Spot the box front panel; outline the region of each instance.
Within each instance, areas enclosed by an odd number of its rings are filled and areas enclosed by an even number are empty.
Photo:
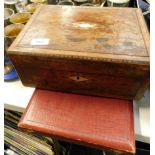
[[[82,61],[78,63],[78,68],[76,63],[71,64],[70,60],[64,60],[64,64],[56,62],[56,60],[52,59],[49,61],[42,57],[42,61],[40,61],[38,57],[25,57],[22,61],[20,56],[16,56],[12,59],[15,66],[24,85],[28,86],[32,86],[43,89],[54,90],[69,92],[83,94],[101,96],[114,97],[118,98],[133,99],[136,95],[138,90],[142,87],[142,83],[149,77],[149,72],[146,67],[143,67],[143,70],[140,71],[136,69],[141,67],[135,67],[128,65],[125,67],[120,65],[112,68],[111,64],[103,64],[103,67],[96,63],[93,65],[88,65],[92,62],[88,62],[83,65]],[[102,73],[96,71],[95,68],[104,68],[104,72]],[[55,67],[59,64],[58,68]],[[89,72],[83,72],[87,70]]]

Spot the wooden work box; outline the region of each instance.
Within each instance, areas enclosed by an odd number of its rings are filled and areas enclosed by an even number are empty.
[[[26,86],[32,86],[43,89],[54,90],[76,93],[100,96],[113,97],[127,99],[140,98],[143,94],[145,89],[149,83],[150,62],[149,57],[149,34],[141,10],[136,8],[119,8],[107,7],[103,8],[99,7],[89,7],[63,6],[41,5],[34,14],[9,49],[8,53],[12,60],[22,82]]]

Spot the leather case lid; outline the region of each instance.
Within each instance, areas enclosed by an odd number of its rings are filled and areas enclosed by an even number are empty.
[[[95,147],[111,149],[126,152],[135,152],[134,128],[133,123],[133,108],[132,101],[128,100],[113,99],[88,96],[79,95],[48,91],[36,89],[19,123],[19,127],[30,129],[38,132],[71,141],[76,143],[89,145]]]

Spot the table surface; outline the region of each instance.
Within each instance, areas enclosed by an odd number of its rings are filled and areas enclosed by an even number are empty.
[[[35,89],[36,88],[27,87],[23,86],[20,80],[15,81],[9,82],[4,82],[3,92],[4,102],[4,106],[7,110],[8,109],[16,111],[23,112],[27,105]],[[145,142],[146,143],[150,143],[150,92],[148,88],[145,93],[143,98],[141,100],[137,101],[134,100],[133,102],[134,104],[133,109],[134,107],[134,119],[135,133],[135,137],[137,141]]]

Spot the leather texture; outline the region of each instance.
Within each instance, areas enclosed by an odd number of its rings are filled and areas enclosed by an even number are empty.
[[[117,99],[96,97],[63,93],[44,90],[36,89],[18,125],[20,127],[32,130],[46,135],[50,135],[61,140],[65,140],[94,147],[108,149],[112,149],[118,151],[133,153],[135,152],[134,125],[133,127],[133,106],[131,100],[123,100]]]

